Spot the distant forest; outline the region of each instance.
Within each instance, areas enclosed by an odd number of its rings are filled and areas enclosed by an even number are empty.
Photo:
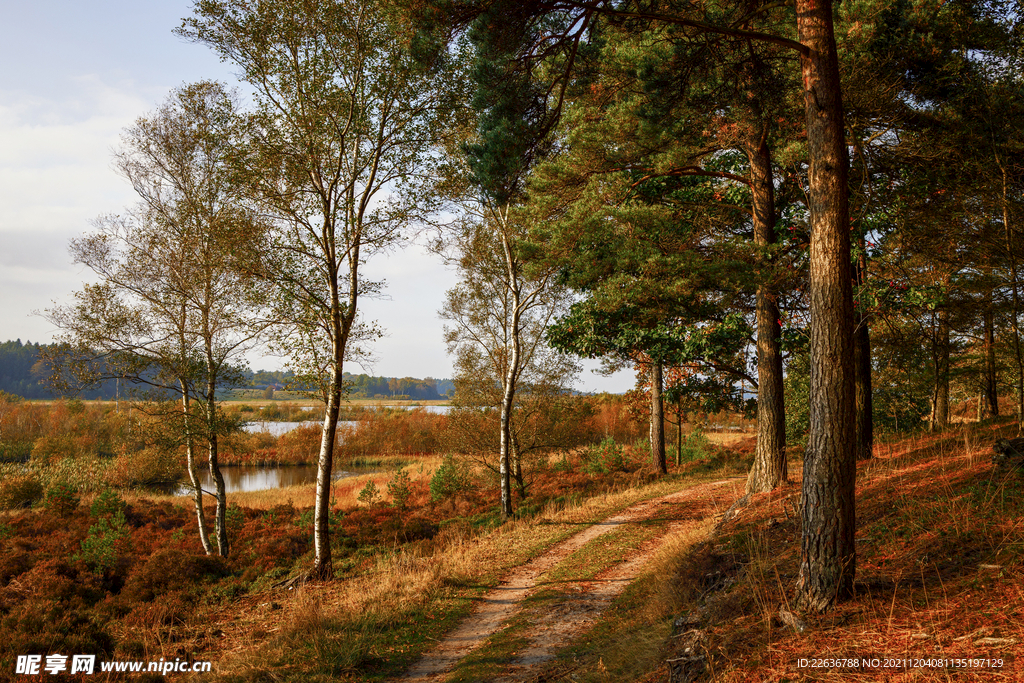
[[[19,340],[0,343],[0,391],[30,399],[49,399],[59,397],[46,383],[46,369],[38,364],[40,352],[48,346],[30,342],[24,343]],[[363,374],[355,375],[345,372],[345,382],[350,387],[349,398],[405,398],[423,400],[439,400],[454,392],[454,383],[449,379],[376,377]],[[294,376],[290,371],[246,371],[247,384],[238,387],[265,389],[269,386],[279,389],[289,388]],[[78,392],[77,398],[112,400],[119,394],[116,380],[109,380],[96,387]],[[130,387],[124,385],[120,387],[122,396],[127,395]]]

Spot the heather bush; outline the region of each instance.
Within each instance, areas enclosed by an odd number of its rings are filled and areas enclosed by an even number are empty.
[[[132,602],[150,602],[173,591],[194,589],[203,584],[208,584],[231,573],[225,558],[215,555],[195,555],[179,549],[168,548],[155,553],[131,573],[121,592],[122,598]]]
[[[29,507],[41,499],[44,494],[44,488],[37,478],[31,475],[7,476],[0,483],[0,509],[14,509],[24,507]]]

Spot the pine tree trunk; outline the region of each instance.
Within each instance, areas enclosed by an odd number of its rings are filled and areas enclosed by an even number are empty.
[[[788,479],[788,469],[785,451],[786,445],[780,312],[776,300],[776,294],[769,283],[763,282],[758,286],[756,298],[758,384],[757,426],[758,430],[755,459],[747,480],[746,491],[756,493],[772,490]],[[750,166],[750,183],[753,200],[753,224],[755,245],[767,247],[776,243],[774,197],[774,189],[770,150],[763,135],[748,151]]]
[[[870,332],[867,312],[861,309],[857,313],[857,322],[854,338],[855,394],[856,426],[855,430],[857,459],[862,460],[870,459],[873,454],[873,401],[872,392]],[[860,286],[864,286],[867,274],[866,249],[863,237],[861,237],[860,254],[857,264],[857,281]]]
[[[822,612],[851,592],[855,571],[855,510],[854,491],[856,471],[851,269],[848,198],[848,165],[838,64],[832,22],[831,0],[796,0],[798,38],[810,51],[801,55],[809,153],[809,201],[811,231],[809,296],[811,322],[810,339],[811,376],[810,387],[810,431],[803,471],[801,559],[797,587],[799,608]]]
[[[1013,244],[1007,195],[1007,173],[997,156],[997,162],[1002,172],[1002,209],[1005,239],[1010,268],[1012,303],[1012,327],[1014,335],[1014,349],[1017,368],[1016,389],[1017,401],[1016,418],[1019,432],[1024,426],[1024,354],[1022,350],[1019,321],[1020,305],[1016,258]]]
[[[984,323],[983,337],[984,363],[982,375],[982,392],[979,413],[979,421],[993,417],[998,417],[999,413],[998,404],[998,394],[995,353],[993,299],[991,290],[987,296],[983,317]]]
[[[938,312],[938,320],[935,345],[933,353],[934,381],[930,430],[934,432],[943,430],[948,426],[949,418],[949,360],[950,342],[949,311],[944,305]]]
[[[662,393],[663,382],[662,377],[662,366],[661,361],[651,361],[651,412],[650,435],[652,462],[652,466],[657,473],[666,474],[667,470],[664,430],[664,411]]]

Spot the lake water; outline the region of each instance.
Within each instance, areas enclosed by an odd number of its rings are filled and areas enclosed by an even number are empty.
[[[221,467],[227,493],[264,490],[302,484],[314,483],[316,479],[316,465],[280,466],[261,466],[237,465]],[[320,426],[322,421],[255,421],[244,424],[243,429],[248,433],[268,432],[276,437],[296,429],[300,426]],[[352,476],[379,471],[371,468],[360,468],[356,470],[335,472],[331,478],[336,480]],[[200,472],[202,488],[207,491],[214,491],[214,485],[207,469]],[[445,413],[450,410],[450,406],[421,406],[431,413]],[[339,421],[337,426],[354,428],[359,425],[359,421]],[[177,495],[187,495],[191,492],[185,486],[178,489]],[[411,410],[420,406],[392,406]]]
[[[220,467],[225,481],[225,488],[228,493],[264,490],[302,484],[311,484],[316,481],[317,469],[315,465],[271,466],[234,465]],[[359,468],[334,472],[332,478],[334,480],[380,471],[374,468]],[[201,485],[204,491],[213,492],[215,488],[212,478],[207,470],[200,471]],[[191,495],[189,487],[182,486],[177,490],[177,495]]]
[[[243,430],[250,433],[256,433],[265,431],[275,436],[280,436],[295,429],[300,426],[319,426],[323,423],[320,421],[262,421],[258,422],[248,422],[243,426]],[[357,421],[338,421],[338,427],[356,427],[360,423]]]

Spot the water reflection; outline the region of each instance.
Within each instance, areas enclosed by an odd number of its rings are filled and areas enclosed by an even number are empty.
[[[316,481],[317,469],[315,465],[279,466],[234,465],[221,467],[221,471],[225,482],[225,488],[228,493],[264,490],[302,484],[310,484]],[[374,468],[352,468],[342,471],[335,471],[331,477],[335,480],[380,471]],[[204,470],[200,474],[202,488],[210,493],[216,489],[208,471]],[[187,495],[191,493],[190,487],[183,486],[178,490],[177,495]]]
[[[243,426],[243,430],[249,433],[267,432],[274,436],[280,436],[301,426],[319,426],[323,423],[320,421],[260,421],[256,422],[248,422]],[[356,427],[360,423],[357,421],[338,421],[338,427]]]

